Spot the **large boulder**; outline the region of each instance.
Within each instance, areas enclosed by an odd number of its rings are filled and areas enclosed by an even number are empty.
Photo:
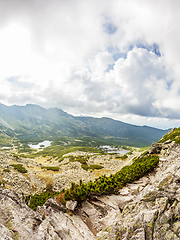
[[[161,151],[163,144],[161,143],[152,143],[151,147],[148,149],[149,154],[159,154]]]

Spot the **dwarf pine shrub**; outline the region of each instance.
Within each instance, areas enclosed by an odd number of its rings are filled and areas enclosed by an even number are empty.
[[[90,181],[90,182],[86,184],[82,183],[78,184],[72,183],[71,188],[66,190],[65,193],[65,200],[73,200],[82,201],[89,197],[93,195],[101,195],[105,194],[106,195],[114,193],[115,194],[117,193],[119,189],[126,185],[127,183],[131,183],[136,180],[143,176],[154,169],[157,165],[159,161],[159,160],[158,156],[152,155],[144,157],[135,159],[135,160],[132,165],[127,166],[123,167],[120,171],[115,174],[111,174],[108,178],[106,175],[101,176],[93,181],[95,182]]]
[[[14,168],[14,169],[22,173],[27,173],[27,171],[25,167],[24,168],[22,164],[13,164],[9,166],[15,167]]]
[[[60,168],[56,166],[43,166],[40,168],[49,170],[54,171],[59,171]]]
[[[136,180],[145,175],[156,167],[159,161],[159,157],[156,155],[149,155],[147,156],[142,156],[139,158],[135,158],[133,163],[131,165],[123,167],[121,170],[114,174],[112,174],[108,177],[105,175],[99,176],[101,177],[96,178],[94,182],[90,180],[86,185],[81,179],[79,184],[72,182],[70,188],[65,190],[64,189],[60,192],[46,192],[34,195],[30,195],[25,198],[27,204],[31,197],[30,206],[35,211],[38,205],[42,206],[46,202],[48,198],[56,196],[56,200],[64,204],[69,200],[75,200],[81,202],[95,195],[100,195],[117,194],[119,189],[126,185],[127,183],[131,183]]]
[[[61,193],[59,192],[43,192],[43,193],[31,195],[29,195],[25,197],[25,201],[28,206],[35,211],[38,205],[39,206],[43,206],[46,201],[50,198],[54,197],[59,194]],[[29,206],[28,204],[29,202]]]

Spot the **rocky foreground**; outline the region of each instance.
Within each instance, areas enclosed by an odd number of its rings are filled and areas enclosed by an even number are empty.
[[[83,152],[78,151],[64,155],[64,160],[60,162],[55,159],[47,157],[38,157],[34,159],[26,158],[18,156],[14,156],[12,153],[4,151],[0,151],[0,185],[3,184],[7,188],[19,193],[23,193],[26,195],[42,192],[46,190],[47,185],[51,185],[54,192],[55,191],[60,191],[64,188],[69,188],[72,182],[78,183],[81,178],[85,184],[86,183],[104,174],[109,175],[114,173],[120,170],[124,166],[130,164],[133,158],[141,154],[141,152],[136,152],[134,151],[132,155],[128,155],[128,157],[125,161],[120,158],[116,158],[117,154],[112,155],[110,154],[104,155],[100,155],[95,153],[91,153]],[[95,164],[99,165],[103,167],[102,169],[88,170],[84,170],[81,163],[77,161],[70,162],[70,157],[77,157],[79,156],[87,158],[87,165]],[[28,172],[26,173],[22,173],[14,169],[13,164],[22,164]],[[60,169],[57,171],[52,171],[44,168],[48,166],[53,167],[57,167]]]
[[[136,182],[128,185],[119,191],[119,195],[114,195],[97,197],[90,201],[83,202],[81,206],[76,206],[76,202],[67,202],[66,207],[56,202],[56,199],[49,199],[44,206],[38,208],[35,212],[26,205],[21,194],[11,190],[2,188],[0,190],[0,239],[5,240],[17,239],[24,240],[28,239],[69,240],[79,240],[84,239],[93,240],[97,239],[110,240],[145,240],[152,240],[180,239],[180,145],[169,141],[168,142],[151,147],[150,153],[159,153],[160,161],[157,168],[147,176],[140,179]]]

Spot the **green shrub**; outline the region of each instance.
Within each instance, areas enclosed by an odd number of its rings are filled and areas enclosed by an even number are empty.
[[[59,192],[54,192],[56,193],[48,192],[43,192],[43,193],[31,195],[26,196],[25,199],[27,205],[32,209],[35,211],[38,205],[39,206],[43,206],[44,204],[48,199],[53,197],[61,193]],[[28,204],[30,200],[30,204],[28,205]]]
[[[79,184],[71,183],[71,188],[61,191],[61,193],[51,193],[47,192],[39,194],[31,195],[26,197],[26,203],[28,203],[31,196],[31,201],[29,206],[34,210],[36,209],[38,205],[42,206],[48,198],[53,197],[56,195],[61,194],[60,199],[61,202],[65,202],[69,200],[76,200],[79,202],[83,201],[88,198],[90,198],[94,195],[100,195],[117,194],[119,189],[126,185],[127,183],[131,183],[136,180],[145,175],[156,167],[159,161],[158,156],[154,155],[150,155],[148,156],[142,156],[139,158],[135,158],[134,162],[131,165],[123,167],[118,173],[112,174],[108,177],[105,175],[103,175],[98,178],[96,178],[94,182],[90,181],[86,184],[84,184],[81,179]]]
[[[3,169],[3,172],[10,172],[10,169]]]
[[[103,167],[103,166],[95,164],[93,165],[88,166],[87,164],[82,164],[81,166],[84,170],[88,171],[89,169],[93,170],[98,169],[102,169]]]
[[[180,127],[178,128],[173,129],[173,131],[169,132],[162,137],[158,142],[159,143],[163,143],[168,140],[176,141],[174,142],[178,144],[179,142],[180,144]]]
[[[18,153],[31,153],[32,151],[32,149],[28,148],[23,148],[21,149],[20,150],[19,148]]]
[[[130,151],[126,154],[131,155],[133,154],[133,150]]]
[[[116,156],[116,159],[120,159],[119,158],[123,160],[127,159],[129,157],[125,154],[121,156]]]
[[[3,185],[4,187],[5,183],[1,181],[0,181],[0,185]]]
[[[16,170],[22,173],[27,173],[26,167],[25,169],[22,164],[13,164],[9,166],[13,166],[15,170]]]
[[[40,168],[45,169],[55,171],[59,171],[60,168],[56,166],[55,167],[51,166],[43,166]]]
[[[81,166],[84,170],[88,171],[89,167],[88,165],[82,164]]]
[[[151,156],[144,157],[138,158],[136,158],[132,165],[123,167],[120,171],[115,174],[112,174],[108,177],[104,175],[97,178],[94,182],[90,181],[90,182],[86,184],[82,183],[79,185],[74,185],[73,183],[73,188],[67,189],[65,192],[65,200],[73,200],[82,201],[91,196],[92,195],[112,194],[112,193],[116,194],[120,188],[121,188],[127,184],[127,183],[131,183],[136,180],[143,176],[152,170],[156,167],[159,161],[159,160],[158,156]]]
[[[90,169],[94,170],[95,169],[102,169],[104,167],[96,164],[92,164],[94,165],[90,165],[89,168]]]

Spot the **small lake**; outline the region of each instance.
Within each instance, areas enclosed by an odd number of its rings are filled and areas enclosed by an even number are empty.
[[[44,148],[50,146],[52,141],[50,141],[46,140],[46,141],[41,142],[37,144],[28,144],[29,147],[35,149]]]
[[[1,147],[1,149],[11,149],[13,147]]]
[[[108,145],[103,145],[105,146],[99,146],[99,147],[104,149],[107,153],[116,153],[125,154],[129,151],[123,149],[119,150],[118,148],[112,148],[112,147]]]

